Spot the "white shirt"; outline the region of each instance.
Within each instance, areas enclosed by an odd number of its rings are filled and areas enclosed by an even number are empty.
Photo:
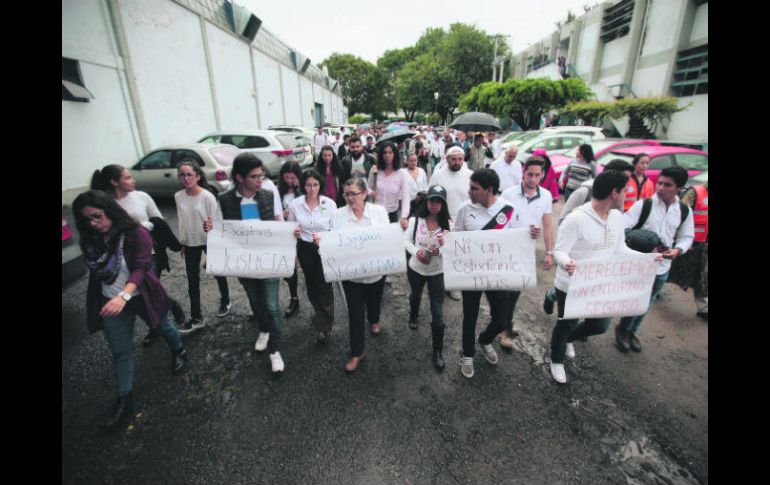
[[[331,145],[328,135],[325,133],[320,134],[320,135],[316,132],[313,138],[313,146],[316,154],[320,153],[322,147],[326,145]]]
[[[542,220],[544,215],[552,213],[552,199],[549,191],[539,186],[537,188],[535,195],[530,199],[523,193],[524,185],[517,185],[508,189],[502,193],[502,197],[510,202],[514,208],[514,212],[508,227],[512,228],[523,227],[529,227],[529,225],[534,225],[538,227],[542,227]]]
[[[681,210],[678,196],[670,206],[666,207],[665,203],[659,199],[657,193],[652,196],[652,205],[650,214],[641,228],[655,232],[660,238],[662,243],[670,248],[680,248],[683,253],[690,249],[694,238],[694,226],[692,210],[690,210],[685,221],[681,224]],[[625,228],[633,228],[640,219],[644,200],[640,199],[624,214]],[[657,275],[663,274],[670,270],[672,259],[664,259],[658,265]]]
[[[470,178],[473,172],[464,164],[459,171],[454,172],[448,167],[434,171],[429,182],[429,186],[440,185],[446,189],[447,193],[447,203],[449,212],[451,218],[456,220],[458,212],[464,203],[470,200],[469,190],[470,186]]]
[[[572,211],[559,227],[553,253],[557,264],[557,271],[554,284],[557,289],[567,292],[569,288],[570,275],[565,268],[570,259],[578,261],[592,258],[607,257],[618,254],[642,254],[627,247],[625,243],[625,225],[622,213],[615,209],[610,210],[606,221],[602,220],[592,207],[592,203],[588,202]]]
[[[501,143],[500,139],[495,139],[491,144],[492,151],[495,158],[496,159],[500,157],[501,151]]]
[[[434,231],[428,230],[426,220],[422,218],[411,217],[409,220],[409,225],[404,234],[406,251],[412,256],[409,260],[408,266],[414,271],[423,276],[433,276],[443,273],[443,266],[442,257],[440,253],[436,256],[431,256],[431,260],[427,265],[421,262],[415,255],[418,250],[423,250],[435,247],[440,247],[437,236],[444,231],[440,226]],[[415,234],[415,224],[417,220],[417,230]],[[414,239],[411,237],[414,233]]]
[[[473,231],[480,230],[490,222],[500,211],[506,205],[513,205],[510,201],[498,196],[495,202],[488,209],[481,205],[470,202],[470,200],[463,205],[458,212],[453,231]]]
[[[514,158],[511,163],[507,163],[503,157],[498,159],[494,162],[489,167],[497,173],[500,179],[500,191],[502,192],[516,185],[521,184],[522,178],[522,168],[520,162]]]
[[[397,211],[399,207],[399,200],[402,201],[400,214],[400,218],[407,218],[409,214],[409,203],[410,199],[409,182],[410,176],[402,170],[393,170],[390,175],[386,175],[384,170],[378,170],[375,174],[374,170],[370,171],[368,182],[368,187],[377,192],[375,203],[384,207],[388,213]],[[376,178],[376,189],[374,182]]]
[[[261,189],[267,190],[271,190],[273,192],[274,200],[273,202],[275,215],[281,216],[276,220],[284,221],[283,210],[280,193],[276,185],[269,178],[265,178],[262,182]],[[262,214],[262,220],[275,220],[277,219],[272,219]]]
[[[342,207],[335,211],[332,217],[331,230],[341,230],[359,227],[382,226],[386,226],[390,224],[389,219],[384,207],[370,203],[366,203],[361,219],[357,219],[354,213],[348,205]],[[369,284],[379,281],[383,276],[376,276],[350,280],[351,282]]]
[[[444,157],[445,145],[441,139],[437,140],[434,139],[431,144],[430,152],[431,156],[435,157],[440,159]]]
[[[402,169],[405,173],[407,177],[409,184],[410,196],[410,200],[414,200],[418,192],[423,191],[427,191],[428,185],[427,175],[424,169],[417,167],[418,173],[417,179],[413,178],[409,173],[407,168]]]
[[[148,230],[153,231],[154,225],[148,220],[152,217],[156,217],[163,218],[156,204],[149,194],[142,191],[135,190],[130,192],[124,197],[120,199],[115,199],[118,204],[131,216],[131,218],[138,222]]]
[[[300,227],[300,239],[309,243],[313,243],[313,233],[329,231],[331,227],[331,221],[334,213],[337,209],[336,203],[331,199],[322,195],[320,197],[319,205],[311,210],[306,203],[306,197],[303,195],[294,199],[289,207],[289,215],[288,220],[298,222]]]
[[[203,189],[197,196],[190,196],[186,194],[185,190],[181,190],[174,194],[177,212],[179,231],[179,239],[182,244],[186,246],[203,246],[207,244],[207,235],[203,230],[203,223],[209,216],[213,220],[217,218],[218,206],[216,199],[208,190]]]

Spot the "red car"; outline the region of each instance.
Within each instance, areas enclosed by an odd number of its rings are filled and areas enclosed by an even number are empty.
[[[650,156],[651,162],[644,174],[655,184],[662,169],[671,166],[681,166],[687,169],[689,177],[691,177],[708,170],[708,152],[675,146],[636,146],[634,147],[622,148],[606,152],[597,158],[597,173],[601,173],[603,166],[613,159],[617,158],[632,162],[634,156],[639,153],[646,153]]]
[[[626,147],[637,146],[661,146],[660,142],[656,140],[632,139],[609,138],[605,139],[594,140],[588,143],[592,148],[594,155],[597,159],[602,155],[612,150]],[[576,147],[562,154],[549,155],[550,160],[558,178],[572,159],[576,158],[577,147]]]

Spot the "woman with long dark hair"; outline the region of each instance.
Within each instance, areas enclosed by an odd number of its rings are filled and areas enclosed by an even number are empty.
[[[583,182],[596,177],[596,162],[592,147],[588,144],[581,144],[578,148],[575,159],[571,160],[567,167],[562,173],[559,183],[564,192],[564,201],[568,200],[572,192],[580,187]]]
[[[312,319],[317,331],[317,341],[321,343],[325,342],[334,324],[334,296],[331,283],[327,283],[324,278],[323,267],[318,248],[313,242],[314,234],[330,230],[331,220],[337,208],[336,203],[329,197],[322,195],[324,183],[322,176],[314,169],[310,169],[302,174],[301,185],[304,194],[293,200],[289,208],[289,214],[287,220],[299,222],[294,234],[297,238],[297,256],[305,276],[307,295],[316,313]]]
[[[203,253],[207,251],[207,236],[203,228],[203,222],[217,215],[218,207],[216,197],[208,190],[209,186],[204,173],[196,161],[188,158],[181,161],[177,164],[178,179],[183,188],[174,195],[178,218],[180,239],[183,246],[182,255],[185,261],[186,272],[188,281],[188,291],[191,307],[191,317],[180,329],[180,333],[188,333],[206,326],[202,316],[200,296],[200,265]],[[215,276],[220,294],[220,304],[217,313],[217,317],[223,317],[230,313],[231,306],[228,283],[226,277],[220,276]]]
[[[119,164],[109,164],[100,170],[96,170],[92,176],[90,188],[94,190],[100,190],[108,194],[136,221],[152,233],[155,228],[154,224],[150,219],[158,218],[163,219],[162,215],[153,199],[149,194],[135,189],[136,183],[129,169]],[[169,268],[165,254],[165,249],[156,248],[154,243],[152,250],[152,269],[158,278],[160,278],[163,267]],[[180,304],[172,298],[172,313],[177,324],[182,325],[185,321],[185,314]],[[152,345],[159,336],[150,329],[141,343],[146,347]]]
[[[350,176],[350,172],[345,169],[331,146],[327,145],[322,148],[315,162],[314,167],[324,179],[323,190],[323,195],[335,201],[337,206],[341,207],[346,204],[342,188],[344,183]]]
[[[407,273],[411,290],[409,327],[415,331],[418,327],[419,308],[424,286],[428,284],[432,322],[431,326],[433,345],[433,364],[438,369],[445,368],[442,354],[444,329],[443,310],[444,289],[443,266],[440,248],[444,243],[443,234],[451,228],[445,188],[437,184],[429,188],[426,199],[418,208],[414,217],[409,219],[409,226],[405,232],[406,250],[413,257],[409,258]]]
[[[287,161],[280,167],[278,188],[281,199],[283,212],[284,220],[288,219],[290,205],[292,204],[293,200],[301,195],[300,183],[301,173],[301,167],[297,162]],[[292,277],[284,278],[289,288],[290,292],[290,303],[288,308],[285,313],[285,317],[289,317],[298,311],[299,306],[298,299],[298,279],[297,266],[295,263],[294,270]]]
[[[86,303],[88,328],[91,333],[103,329],[113,357],[113,368],[117,386],[117,399],[104,426],[113,429],[130,417],[133,410],[133,333],[135,316],[139,316],[167,342],[172,354],[172,372],[179,372],[185,367],[187,356],[178,332],[168,316],[171,304],[166,292],[152,269],[152,239],[148,230],[135,221],[115,200],[106,193],[98,190],[92,190],[79,195],[73,203],[73,210],[80,237],[80,245],[87,265],[90,269]]]
[[[373,168],[369,173],[368,184],[372,189],[369,195],[374,203],[385,207],[390,222],[400,222],[403,230],[407,229],[408,221],[410,194],[408,176],[401,168],[401,163],[398,150],[395,144],[391,142],[384,142],[378,146],[377,169]]]

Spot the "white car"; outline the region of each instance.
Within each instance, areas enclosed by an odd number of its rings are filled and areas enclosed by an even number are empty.
[[[540,148],[545,149],[549,157],[554,154],[559,154],[567,151],[581,144],[591,141],[591,136],[586,134],[560,133],[544,133],[525,142],[518,146],[519,150],[516,159],[523,163],[533,154],[534,150]]]
[[[543,133],[559,133],[582,134],[589,135],[593,139],[604,139],[606,137],[601,128],[590,126],[557,126],[553,127],[549,127],[542,129]]]
[[[198,143],[225,143],[233,145],[246,152],[252,152],[260,158],[273,179],[277,179],[281,166],[287,161],[294,161],[304,168],[312,162],[312,158],[307,157],[307,153],[295,136],[303,133],[268,130],[223,130],[205,135],[200,139]]]

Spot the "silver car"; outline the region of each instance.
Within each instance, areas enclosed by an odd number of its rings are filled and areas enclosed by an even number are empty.
[[[224,130],[204,135],[198,143],[225,143],[233,145],[246,152],[251,152],[258,156],[273,179],[277,180],[278,174],[281,167],[286,161],[295,161],[303,168],[312,162],[312,158],[307,157],[307,152],[299,143],[295,136],[299,134],[272,130]]]
[[[182,144],[162,147],[152,151],[131,168],[132,174],[136,182],[136,189],[146,192],[155,197],[169,197],[182,188],[177,176],[177,165],[180,160],[188,157],[197,161],[204,172],[208,181],[218,194],[231,188],[230,174],[234,158],[243,151],[230,144]]]

